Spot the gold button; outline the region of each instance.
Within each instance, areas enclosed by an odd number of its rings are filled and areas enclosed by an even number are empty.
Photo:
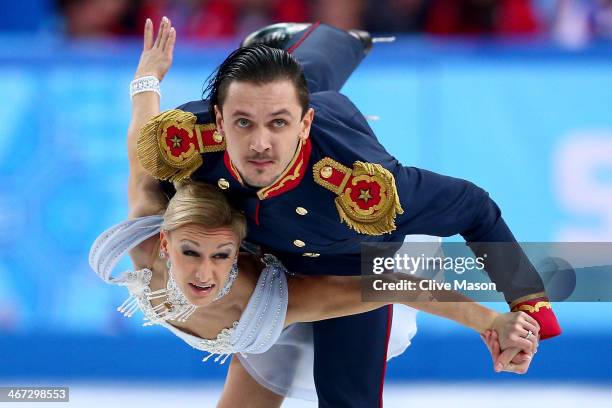
[[[310,253],[303,253],[303,256],[308,257],[319,257],[320,255],[320,253],[312,253],[308,252]]]
[[[297,214],[302,215],[302,216],[307,214],[308,212],[309,211],[302,207],[297,207],[295,211],[296,211]]]
[[[333,171],[331,167],[329,166],[324,166],[320,171],[321,177],[325,179],[326,179],[332,176]]]
[[[299,240],[294,240],[293,243],[296,247],[304,247],[305,245],[305,243],[303,241]]]
[[[213,140],[217,143],[221,143],[223,141],[223,137],[216,129],[213,134]]]
[[[220,178],[218,181],[218,187],[224,190],[229,188],[230,186],[229,182],[225,179],[224,178]]]

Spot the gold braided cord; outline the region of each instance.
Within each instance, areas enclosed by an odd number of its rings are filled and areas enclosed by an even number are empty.
[[[140,163],[147,172],[157,179],[178,182],[187,180],[203,163],[200,153],[194,146],[190,146],[190,150],[177,158],[172,156],[166,144],[165,137],[168,128],[173,126],[187,131],[190,136],[194,134],[196,118],[192,113],[174,109],[160,113],[153,117],[141,128],[137,142],[137,153]]]

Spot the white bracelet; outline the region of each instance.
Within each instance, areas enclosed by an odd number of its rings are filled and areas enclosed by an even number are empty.
[[[160,83],[158,79],[154,76],[145,76],[132,80],[130,84],[130,98],[132,99],[134,95],[143,92],[150,92],[148,91],[156,92],[161,98]]]

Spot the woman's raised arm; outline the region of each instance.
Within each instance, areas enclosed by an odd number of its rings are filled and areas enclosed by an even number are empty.
[[[150,89],[155,80],[161,82],[171,65],[176,37],[176,33],[169,20],[165,16],[161,21],[157,35],[154,39],[154,28],[151,20],[147,19],[144,29],[143,51],[135,75],[135,80],[141,79],[149,81],[140,85],[147,90],[135,93],[132,89],[132,115],[128,131],[128,137],[127,144],[128,148],[129,170],[128,191],[129,217],[132,218],[160,213],[165,208],[167,200],[160,188],[158,181],[147,173],[138,160],[136,147],[139,132],[142,126],[152,117],[160,113],[160,94]]]

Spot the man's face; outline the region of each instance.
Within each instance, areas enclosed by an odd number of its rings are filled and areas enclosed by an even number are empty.
[[[273,82],[258,85],[250,82],[232,81],[228,88],[222,110],[215,106],[217,128],[225,137],[227,151],[232,162],[246,183],[255,187],[265,187],[275,182],[292,160],[299,142],[308,137],[314,113],[311,107],[302,118],[302,108],[299,102],[296,88],[290,80],[278,80]]]

